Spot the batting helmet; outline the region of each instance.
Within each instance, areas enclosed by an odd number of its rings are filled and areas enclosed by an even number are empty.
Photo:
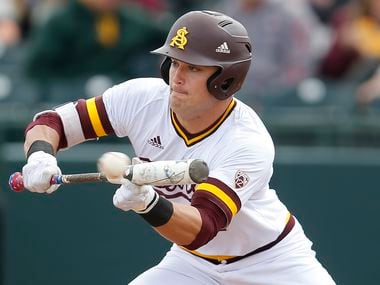
[[[202,66],[215,66],[220,68],[207,80],[207,87],[210,93],[218,99],[223,100],[231,96],[241,88],[249,68],[252,56],[252,49],[250,40],[246,30],[242,24],[235,20],[219,12],[207,11],[192,11],[180,17],[173,25],[163,46],[151,52],[157,54],[166,56],[161,65],[161,74],[165,82],[169,85],[169,79],[170,57],[190,64]]]

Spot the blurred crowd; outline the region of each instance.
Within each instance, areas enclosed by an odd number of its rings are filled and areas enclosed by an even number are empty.
[[[66,101],[84,95],[71,93],[70,88],[81,84],[85,96],[98,95],[112,84],[139,76],[159,76],[159,60],[148,52],[162,44],[169,28],[175,19],[187,11],[197,9],[216,10],[234,17],[245,25],[253,41],[253,61],[241,97],[258,110],[265,109],[268,104],[285,104],[295,98],[304,104],[318,104],[322,102],[349,102],[351,110],[364,110],[376,107],[380,97],[380,0],[219,0],[202,1],[198,0],[16,0],[1,0],[0,11],[0,101],[22,98],[31,94],[30,100],[45,100]],[[11,92],[18,89],[18,97]],[[338,90],[344,90],[343,94],[337,95]]]
[[[380,0],[0,0],[0,105],[4,102],[19,102],[25,105],[42,102],[63,103],[80,97],[100,95],[107,88],[116,83],[139,76],[159,76],[160,59],[148,53],[163,44],[170,26],[177,17],[188,11],[203,9],[223,12],[242,22],[247,29],[253,41],[253,62],[245,84],[238,96],[259,112],[267,110],[274,106],[341,106],[350,114],[366,115],[380,110]],[[0,239],[0,284],[2,280],[3,243]],[[0,232],[3,219],[0,211]]]

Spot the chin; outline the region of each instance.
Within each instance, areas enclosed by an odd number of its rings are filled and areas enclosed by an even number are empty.
[[[181,106],[185,106],[184,105],[182,98],[179,98],[181,97],[174,94],[171,94],[170,99],[170,105],[172,109],[181,108]]]
[[[176,104],[174,103],[173,105],[173,102],[171,102],[170,107],[173,112],[177,114],[179,114],[183,111],[181,111],[183,108],[182,109],[180,104]]]

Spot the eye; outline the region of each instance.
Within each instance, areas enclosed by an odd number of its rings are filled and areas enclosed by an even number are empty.
[[[189,65],[189,70],[195,72],[199,71],[201,69],[199,67],[195,66]]]
[[[171,66],[176,67],[178,66],[178,62],[176,60],[172,59],[171,60]]]

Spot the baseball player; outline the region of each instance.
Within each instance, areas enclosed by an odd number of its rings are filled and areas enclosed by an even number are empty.
[[[28,163],[23,167],[24,185],[32,192],[51,193],[58,189],[58,185],[50,186],[50,177],[61,172],[54,155],[60,149],[72,147],[87,140],[114,134],[119,137],[129,137],[137,157],[150,161],[200,158],[206,161],[210,170],[208,180],[201,184],[164,187],[138,186],[127,182],[116,190],[113,199],[114,205],[124,211],[135,211],[162,236],[174,244],[159,264],[143,273],[130,283],[135,285],[150,284],[175,284],[188,285],[201,284],[310,285],[326,285],[335,284],[329,274],[318,261],[311,247],[312,243],[305,235],[299,223],[268,185],[273,171],[274,149],[272,140],[261,120],[253,110],[233,96],[241,88],[250,65],[252,56],[252,46],[246,30],[239,22],[223,14],[210,11],[193,11],[182,16],[173,25],[163,46],[152,52],[166,57],[161,66],[162,78],[141,78],[130,80],[110,88],[101,96],[65,104],[57,108],[37,114],[26,130],[25,150]]]

